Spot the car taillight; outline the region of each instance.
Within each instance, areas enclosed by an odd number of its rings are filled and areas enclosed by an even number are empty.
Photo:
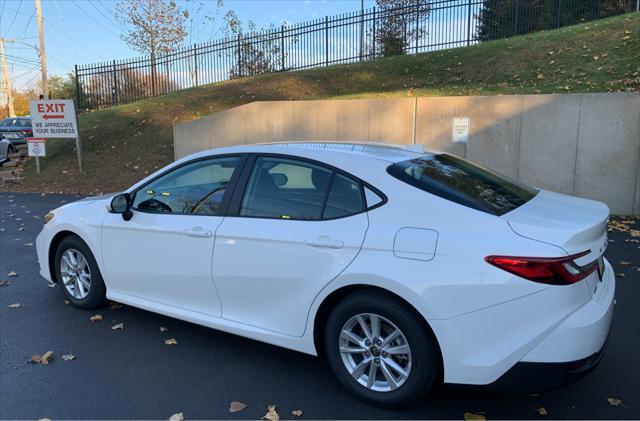
[[[485,257],[485,261],[503,270],[532,281],[552,285],[570,285],[583,279],[593,272],[597,269],[597,261],[585,266],[580,266],[574,261],[590,253],[590,249],[583,252],[565,257],[553,258],[523,257],[501,256],[489,256]]]

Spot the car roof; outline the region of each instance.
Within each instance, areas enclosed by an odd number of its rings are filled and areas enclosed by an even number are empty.
[[[430,154],[434,152],[423,150],[421,145],[400,145],[388,143],[360,142],[334,142],[324,141],[320,142],[307,141],[303,142],[285,142],[263,143],[217,148],[200,152],[190,156],[192,158],[231,153],[271,153],[301,156],[320,160],[327,159],[337,155],[351,155],[356,157],[380,160],[390,162],[396,162]]]

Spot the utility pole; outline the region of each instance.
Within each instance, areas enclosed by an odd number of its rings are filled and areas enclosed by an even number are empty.
[[[44,33],[44,28],[42,16],[41,0],[35,0],[38,20],[39,37],[40,47],[41,73],[42,71],[42,86],[44,99],[49,99],[49,92],[47,75],[46,58],[45,44]]]
[[[4,38],[0,38],[0,49],[3,79],[4,81],[4,89],[7,95],[8,99],[9,117],[14,117],[15,115],[13,96],[12,89],[11,81],[9,76],[9,72],[6,60],[6,56],[4,42]]]

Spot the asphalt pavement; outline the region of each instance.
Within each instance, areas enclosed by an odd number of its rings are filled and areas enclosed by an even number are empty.
[[[482,413],[489,419],[569,418],[574,419],[639,419],[640,413],[640,247],[627,232],[611,232],[607,257],[621,276],[617,279],[617,302],[608,348],[601,364],[587,377],[565,388],[538,394],[514,394],[440,388],[417,405],[401,410],[385,410],[373,407],[352,398],[340,387],[323,360],[130,307],[85,311],[66,304],[59,287],[49,288],[39,275],[34,243],[46,212],[79,196],[0,192],[0,281],[9,281],[10,285],[0,286],[0,419],[166,419],[181,411],[186,419],[260,419],[267,411],[267,405],[277,405],[281,419],[293,419],[293,410],[303,410],[302,419],[462,419],[465,413]],[[55,358],[47,365],[26,363],[33,354],[42,354],[53,350]],[[248,405],[242,412],[229,413],[229,405],[234,400]],[[166,346],[164,340],[175,337],[178,345]],[[93,314],[102,314],[102,322],[89,321]],[[124,330],[111,330],[117,323],[124,323]],[[63,361],[63,354],[72,354],[76,359]],[[609,404],[608,397],[620,400],[618,405]],[[539,407],[544,407],[548,415],[539,415]],[[633,229],[640,229],[640,220],[636,220]],[[17,302],[20,308],[8,307]]]

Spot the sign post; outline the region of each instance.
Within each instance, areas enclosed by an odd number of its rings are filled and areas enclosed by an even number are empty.
[[[40,157],[45,157],[46,155],[45,143],[46,139],[44,138],[27,138],[28,146],[28,155],[31,157],[35,157],[36,165],[36,171],[38,175],[41,173],[40,164]]]
[[[71,138],[75,139],[80,171],[82,174],[83,170],[81,143],[77,124],[76,111],[72,100],[66,99],[58,100],[30,100],[30,111],[32,122],[32,129],[34,137],[43,138]],[[38,167],[38,160],[36,164]]]

